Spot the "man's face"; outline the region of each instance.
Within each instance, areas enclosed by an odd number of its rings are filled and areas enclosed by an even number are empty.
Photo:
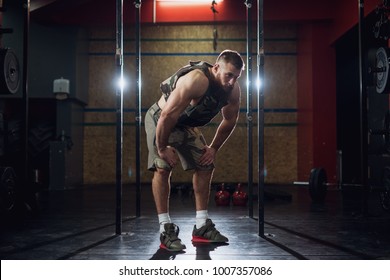
[[[215,76],[217,81],[226,92],[230,92],[234,87],[235,84],[237,80],[241,75],[242,71],[237,69],[235,66],[230,63],[226,63],[222,61],[214,65],[215,71],[216,71],[216,75]]]

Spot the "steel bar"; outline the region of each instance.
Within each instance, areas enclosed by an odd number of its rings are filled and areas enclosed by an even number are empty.
[[[116,234],[119,235],[122,233],[122,168],[123,162],[122,158],[123,150],[123,82],[123,0],[116,0],[116,53],[115,57],[116,67],[116,77],[117,81],[116,98]]]
[[[245,2],[247,14],[246,13],[247,25],[247,58],[246,62],[247,84],[247,135],[248,157],[248,216],[253,219],[253,113],[253,105],[252,98],[253,94],[252,77],[252,50],[253,52],[252,43],[252,0],[246,0]]]
[[[25,0],[23,5],[24,9],[24,22],[23,45],[23,81],[22,79],[23,87],[22,91],[23,109],[23,130],[22,134],[23,144],[23,182],[22,187],[24,192],[30,192],[28,187],[29,183],[29,170],[28,141],[29,119],[29,98],[28,77],[29,45],[30,23],[30,0]]]
[[[141,0],[137,0],[134,2],[136,10],[136,33],[135,31],[136,39],[136,82],[137,86],[136,101],[136,116],[135,120],[136,124],[136,216],[140,217],[141,213],[140,208],[141,202],[141,144],[140,146],[141,138],[141,124],[142,120],[141,109],[141,23],[140,19],[141,11]]]
[[[359,32],[359,70],[360,92],[360,165],[361,183],[363,186],[367,186],[368,178],[368,147],[367,126],[368,128],[367,119],[367,92],[366,88],[367,84],[366,73],[366,40],[365,36],[366,30],[365,31],[364,8],[364,0],[358,0],[359,19],[359,23],[358,28]],[[361,190],[361,210],[363,214],[368,214],[368,187]]]
[[[258,84],[257,88],[258,98],[258,236],[264,236],[264,88],[263,84],[264,74],[264,41],[263,18],[263,0],[257,0],[257,80]]]

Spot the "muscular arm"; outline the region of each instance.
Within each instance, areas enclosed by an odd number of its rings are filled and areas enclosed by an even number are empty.
[[[205,148],[205,151],[200,160],[200,165],[206,165],[210,164],[214,161],[216,152],[220,149],[229,137],[234,129],[238,120],[240,104],[241,93],[240,88],[238,84],[236,84],[231,95],[229,102],[229,104],[224,107],[221,112],[223,117],[222,121],[218,127],[215,135],[210,145]]]
[[[219,150],[229,137],[236,125],[238,118],[239,114],[240,100],[240,89],[237,83],[227,106],[223,107],[222,112],[223,119],[217,129],[216,133],[210,146],[210,147],[215,149],[217,151]]]
[[[202,72],[198,71],[192,71],[179,79],[176,86],[175,90],[173,91],[163,107],[161,113],[156,129],[156,143],[159,154],[165,160],[172,165],[173,155],[171,154],[164,154],[164,151],[167,149],[169,136],[172,130],[176,124],[181,114],[190,103],[192,100],[197,99],[203,95],[208,86],[208,80]]]

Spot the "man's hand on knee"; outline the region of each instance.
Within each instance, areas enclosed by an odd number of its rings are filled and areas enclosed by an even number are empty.
[[[164,160],[172,167],[176,166],[176,165],[178,162],[178,156],[176,152],[175,148],[171,147],[172,146],[167,146],[167,147],[159,149],[158,152],[160,158]]]
[[[203,154],[200,158],[199,160],[199,164],[203,166],[210,165],[214,162],[216,154],[216,149],[206,145],[203,150]]]

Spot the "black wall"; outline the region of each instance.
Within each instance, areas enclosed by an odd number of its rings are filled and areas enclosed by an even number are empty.
[[[88,100],[88,47],[87,32],[82,28],[75,26],[62,26],[35,22],[30,19],[28,41],[28,88],[29,110],[28,123],[29,137],[29,166],[31,173],[35,169],[39,169],[44,179],[44,186],[56,189],[63,189],[82,184],[83,178],[83,127],[84,117],[83,110]],[[20,146],[23,142],[21,130],[16,129],[15,135],[10,135],[9,127],[13,126],[17,128],[23,125],[23,85],[15,95],[0,95],[0,112],[6,130],[3,134],[1,144],[6,151],[4,156],[0,155],[0,164],[5,165],[16,165],[21,162],[23,157],[20,153]],[[2,47],[8,47],[15,51],[19,59],[21,69],[23,69],[23,50],[25,45],[24,37],[25,31],[24,26],[25,10],[23,6],[24,0],[7,0],[3,2],[6,10],[2,15],[4,28],[13,28],[13,33],[2,36]],[[70,80],[70,97],[65,100],[56,100],[53,91],[53,81],[62,77]],[[65,155],[61,163],[57,160],[50,160],[50,156],[63,151],[56,151],[54,147],[59,147],[58,143],[65,140],[69,142],[64,145]],[[14,147],[8,146],[4,147],[13,137],[19,141],[13,141]],[[49,178],[57,174],[63,174],[61,178]]]
[[[373,193],[372,190],[383,186],[382,174],[385,167],[389,165],[389,153],[386,143],[385,138],[383,134],[374,134],[373,131],[383,130],[385,117],[389,109],[389,96],[387,92],[380,94],[376,92],[373,74],[369,72],[369,67],[376,66],[370,58],[370,53],[375,52],[379,47],[383,47],[387,48],[387,41],[382,39],[376,38],[373,31],[375,24],[378,20],[378,15],[374,12],[365,19],[365,29],[364,34],[366,47],[365,58],[365,67],[363,70],[367,83],[367,88],[365,88],[367,96],[367,113],[364,117],[367,119],[367,127],[363,134],[366,139],[362,139],[367,143],[367,154],[363,156],[361,153],[361,146],[362,140],[360,134],[360,96],[358,26],[353,28],[337,41],[336,46],[337,71],[336,75],[337,93],[337,149],[342,151],[342,174],[344,183],[360,184],[362,182],[363,174],[361,174],[361,162],[366,160],[368,167],[366,171],[368,176],[369,192],[362,192],[362,188],[354,186],[349,187],[347,186],[343,187],[344,205],[347,208],[363,209],[364,199],[368,200]]]

